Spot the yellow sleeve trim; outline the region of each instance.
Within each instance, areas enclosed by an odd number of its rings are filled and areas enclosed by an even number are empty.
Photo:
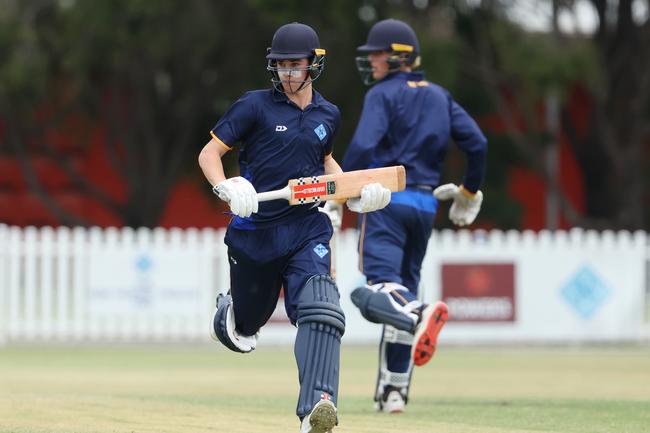
[[[226,144],[220,139],[215,135],[213,131],[210,131],[210,134],[214,140],[228,150],[230,150],[233,148]]]
[[[467,197],[471,199],[473,199],[476,195],[476,193],[473,193],[465,188],[464,185],[460,185],[460,189],[463,194]]]

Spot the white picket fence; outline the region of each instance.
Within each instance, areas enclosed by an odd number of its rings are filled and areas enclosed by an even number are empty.
[[[224,230],[137,229],[21,228],[0,225],[0,343],[99,341],[206,341],[216,293],[228,287],[228,261],[223,243]],[[454,342],[649,341],[648,317],[650,242],[645,232],[595,232],[576,229],[568,232],[488,232],[450,231],[434,232],[422,269],[421,296],[426,302],[447,296],[442,286],[441,269],[450,264],[504,265],[513,269],[512,319],[492,322],[449,322],[442,339]],[[363,320],[349,300],[349,292],[364,281],[357,268],[357,231],[348,230],[338,234],[336,256],[337,279],[347,317],[346,342],[365,343],[376,341],[380,328]],[[296,330],[286,323],[280,304],[275,319],[262,330],[263,341],[270,343],[290,343]],[[454,298],[460,306],[484,299]],[[589,284],[598,286],[598,291],[589,292]],[[585,300],[579,297],[586,289]]]
[[[139,340],[191,339],[205,337],[216,289],[227,287],[221,244],[224,234],[213,230],[113,229],[25,228],[0,226],[0,341],[64,341],[104,339]],[[119,300],[103,299],[101,288],[96,287],[98,274],[110,285],[112,280],[118,281],[131,271],[128,261],[141,254],[154,256],[162,254],[164,258],[161,278],[170,278],[174,280],[191,279],[193,285],[189,289],[193,308],[184,307],[176,311],[168,305],[161,309],[152,304],[120,310]],[[132,288],[122,286],[114,289],[127,297],[132,295],[124,291]],[[181,256],[180,268],[175,273],[173,260]],[[102,307],[108,302],[109,309]]]

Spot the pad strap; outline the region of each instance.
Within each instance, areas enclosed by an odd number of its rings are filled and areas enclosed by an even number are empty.
[[[384,341],[388,343],[396,343],[411,346],[413,342],[414,335],[408,332],[399,330],[387,324],[384,328],[383,337]]]
[[[382,338],[379,350],[379,371],[378,371],[375,397],[375,401],[381,405],[381,400],[383,396],[386,386],[390,385],[398,389],[406,401],[408,401],[408,395],[413,366],[412,361],[409,361],[406,371],[402,372],[394,372],[389,369],[388,351],[391,346],[399,348],[400,352],[405,351],[406,355],[410,354],[410,348],[413,342],[413,334],[399,330],[389,325],[385,325],[383,331]]]
[[[342,335],[345,330],[345,318],[343,310],[337,305],[326,302],[313,302],[309,303],[300,304],[298,311],[297,325],[317,322],[316,323],[328,324],[338,330]]]
[[[371,286],[367,285],[356,289],[351,293],[351,298],[353,302],[359,309],[364,318],[374,323],[387,324],[401,330],[413,333],[420,315],[416,311],[422,304],[416,300],[409,301],[405,296],[411,296],[406,288],[400,285],[393,283],[387,284],[378,284]]]

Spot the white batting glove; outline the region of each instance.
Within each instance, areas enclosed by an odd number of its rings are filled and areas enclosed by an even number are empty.
[[[213,192],[218,195],[220,199],[228,203],[233,214],[242,217],[248,217],[253,213],[258,212],[258,202],[256,190],[249,181],[241,176],[230,178],[225,180],[213,187]]]
[[[357,198],[352,198],[347,200],[347,206],[351,211],[359,213],[365,213],[375,211],[383,208],[387,206],[391,199],[391,191],[387,188],[383,187],[380,183],[375,183],[371,184],[368,184],[363,187],[361,191],[361,196]]]
[[[480,190],[473,194],[465,189],[464,187],[449,183],[436,188],[433,193],[438,200],[443,201],[453,199],[453,203],[450,208],[449,215],[450,220],[455,224],[459,226],[465,226],[473,223],[480,210],[483,199],[483,195]]]
[[[334,230],[337,230],[341,228],[342,222],[343,209],[342,204],[338,203],[334,200],[331,200],[326,202],[324,206],[319,208],[319,210],[327,215],[330,219]]]

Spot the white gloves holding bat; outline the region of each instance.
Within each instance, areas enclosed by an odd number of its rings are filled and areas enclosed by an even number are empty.
[[[366,184],[362,189],[360,197],[356,198],[351,198],[347,200],[347,206],[351,211],[359,213],[365,213],[375,211],[383,208],[387,206],[391,199],[391,191],[383,186],[379,183]]]
[[[442,201],[446,200],[453,199],[453,203],[450,208],[449,215],[450,220],[455,224],[459,226],[465,226],[471,224],[477,216],[480,210],[483,199],[483,193],[479,190],[474,194],[466,190],[463,186],[460,186],[450,183],[437,187],[434,191],[434,195],[437,199]]]
[[[242,177],[238,176],[223,181],[213,187],[213,192],[222,200],[229,204],[232,213],[241,217],[248,217],[253,213],[258,212],[258,199],[256,190],[248,180]]]
[[[357,198],[351,198],[347,200],[347,206],[351,211],[359,213],[365,213],[379,210],[385,207],[389,204],[391,197],[391,191],[387,188],[383,187],[380,183],[366,184],[361,191],[361,196]],[[329,216],[334,228],[337,229],[341,228],[343,209],[342,205],[333,200],[326,202],[325,206],[320,209]]]
[[[258,197],[255,189],[249,181],[241,176],[230,178],[225,180],[213,187],[213,192],[219,196],[219,198],[229,204],[232,213],[241,217],[248,217],[253,213],[258,212]],[[361,196],[357,198],[351,198],[347,200],[348,208],[352,211],[360,213],[365,213],[381,209],[389,204],[391,196],[391,191],[387,188],[383,187],[380,183],[372,183],[364,186],[361,191]]]
[[[449,213],[450,221],[459,226],[465,226],[474,222],[480,210],[484,194],[479,190],[474,194],[468,191],[464,187],[449,183],[436,188],[433,194],[439,201],[453,200]],[[219,198],[228,203],[233,214],[242,217],[247,217],[258,211],[258,195],[252,184],[243,177],[238,176],[224,180],[212,188]],[[379,183],[372,183],[363,186],[360,197],[347,199],[347,206],[352,212],[363,213],[375,211],[386,207],[391,199],[391,191]],[[333,201],[328,201],[322,210],[332,219],[333,224],[340,227],[342,215],[342,206]]]

